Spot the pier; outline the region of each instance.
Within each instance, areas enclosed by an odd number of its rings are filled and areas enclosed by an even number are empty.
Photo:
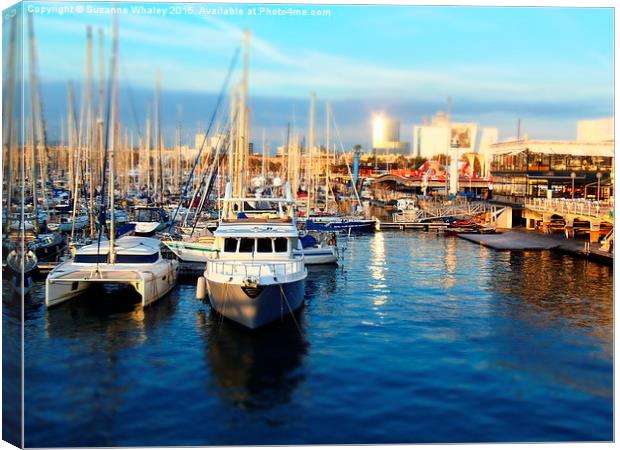
[[[551,235],[533,231],[523,230],[506,230],[496,234],[457,234],[459,238],[497,250],[504,251],[530,251],[553,250],[563,253],[595,260],[608,264],[613,264],[613,253],[604,250],[602,244],[593,244],[587,241],[574,239],[569,239],[556,235]]]

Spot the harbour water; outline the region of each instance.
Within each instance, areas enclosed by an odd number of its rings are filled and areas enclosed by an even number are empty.
[[[613,424],[613,279],[611,267],[549,252],[497,252],[459,239],[425,232],[384,232],[349,238],[341,268],[309,268],[304,309],[296,317],[257,332],[247,331],[213,314],[208,304],[195,299],[195,285],[179,284],[169,295],[143,311],[126,293],[99,291],[49,310],[44,307],[44,285],[40,282],[25,303],[25,446],[84,446],[365,443],[612,440]],[[5,345],[10,331],[19,328],[19,308],[3,286]]]

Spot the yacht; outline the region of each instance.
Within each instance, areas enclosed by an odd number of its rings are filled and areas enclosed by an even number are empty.
[[[191,237],[184,235],[179,239],[162,239],[162,243],[167,247],[183,262],[196,263],[206,263],[207,260],[216,250],[214,246],[215,238],[212,233],[205,229],[199,234]]]
[[[178,268],[178,261],[163,258],[160,250],[161,244],[159,240],[147,237],[125,236],[113,241],[103,240],[76,249],[73,258],[60,264],[48,274],[46,281],[45,303],[48,307],[56,305],[79,295],[94,284],[123,285],[130,285],[140,294],[142,306],[146,306],[167,294],[176,284]]]
[[[28,249],[23,249],[17,246],[9,252],[6,258],[7,270],[9,277],[11,286],[15,293],[22,296],[28,294],[34,285],[34,277],[36,273],[38,261],[34,252]]]
[[[302,249],[294,251],[295,256],[299,255],[304,257],[304,261],[306,265],[314,265],[337,264],[339,257],[335,233],[321,233],[317,234],[308,232],[304,230],[300,234],[300,238]]]
[[[136,207],[134,211],[135,220],[131,221],[130,223],[135,225],[134,232],[136,236],[143,236],[147,237],[155,235],[155,233],[163,230],[171,224],[170,219],[167,212],[160,208],[152,207]]]
[[[305,290],[306,269],[303,256],[295,254],[301,247],[293,209],[294,202],[289,184],[285,185],[286,198],[262,199],[274,206],[275,210],[244,210],[244,204],[256,201],[256,198],[232,198],[232,187],[228,182],[223,202],[224,214],[215,232],[214,255],[208,257],[204,274],[211,306],[221,315],[251,329],[257,328],[291,314],[302,306]]]
[[[89,218],[85,211],[82,211],[74,216],[71,211],[51,210],[47,221],[46,226],[49,231],[56,232],[70,233],[74,230],[83,230],[89,223]]]
[[[307,217],[305,224],[306,230],[324,231],[360,232],[374,231],[376,222],[376,219],[366,219],[361,217],[351,216],[342,216],[335,214],[312,214]]]

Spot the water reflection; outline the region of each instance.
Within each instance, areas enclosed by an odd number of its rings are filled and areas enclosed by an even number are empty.
[[[144,307],[141,304],[139,295],[131,288],[111,289],[106,286],[96,285],[80,296],[45,311],[45,332],[49,338],[73,338],[78,339],[86,345],[91,344],[100,349],[102,344],[107,353],[113,353],[128,347],[142,344],[148,339],[147,330],[155,327],[162,321],[172,318],[175,313],[178,299],[174,292],[156,302]]]
[[[612,268],[588,261],[546,252],[504,252],[493,267],[490,282],[494,290],[502,295],[504,301],[495,304],[496,314],[510,319],[497,322],[498,333],[506,338],[498,342],[502,351],[498,352],[496,364],[510,371],[522,370],[535,374],[536,379],[547,380],[556,385],[565,385],[590,395],[605,398],[612,398],[610,362],[613,355],[613,300],[611,292],[613,282]]]
[[[331,266],[308,266],[308,275],[305,285],[305,303],[303,315],[305,316],[316,309],[318,313],[333,314],[334,310],[334,304],[328,300],[337,292],[339,279],[346,269],[341,261],[341,266],[337,267]]]
[[[606,341],[610,341],[613,322],[613,299],[610,294],[613,281],[612,267],[570,257],[556,255],[550,252],[512,252],[506,254],[505,258],[493,266],[490,281],[494,290],[522,304],[526,304],[535,309],[538,314],[533,314],[531,310],[516,308],[509,309],[516,314],[523,314],[522,319],[543,326],[552,321],[565,321],[573,327],[590,329]]]
[[[457,269],[458,262],[457,255],[457,242],[455,238],[447,238],[443,240],[445,253],[444,259],[445,265],[445,275],[443,279],[443,287],[446,289],[452,288],[456,282],[456,278],[455,274]]]
[[[303,311],[283,321],[252,332],[232,323],[213,312],[207,315],[204,311],[197,314],[198,325],[204,324],[208,330],[204,335],[206,342],[206,356],[215,380],[217,393],[226,401],[241,409],[259,410],[272,408],[290,401],[294,391],[305,376],[302,367],[304,358],[308,351],[308,344],[304,330]]]

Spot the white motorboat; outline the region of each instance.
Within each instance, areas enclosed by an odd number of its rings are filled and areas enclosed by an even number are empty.
[[[136,236],[147,236],[145,237],[153,236],[155,233],[163,230],[170,225],[170,219],[167,213],[162,208],[144,207],[136,207],[134,213],[136,219],[129,223],[136,225],[135,226],[134,232]]]
[[[214,246],[215,240],[212,234],[211,236],[200,236],[193,239],[174,240],[166,239],[161,242],[165,245],[183,262],[206,263],[207,259],[217,251]]]
[[[146,306],[167,294],[176,284],[178,268],[178,261],[163,258],[160,250],[161,244],[159,240],[151,238],[131,236],[123,236],[112,244],[107,240],[83,246],[75,251],[74,257],[58,266],[48,274],[46,281],[46,291],[45,302],[48,307],[64,302],[82,293],[95,284],[130,285],[140,294],[142,306]]]
[[[303,256],[306,265],[336,264],[339,258],[336,240],[335,233],[321,233],[318,238],[311,234],[304,231],[300,235],[300,239],[302,246],[302,250],[294,250],[294,256]]]
[[[89,224],[89,218],[87,214],[83,212],[74,216],[70,211],[50,211],[50,214],[46,224],[47,230],[54,232],[60,232],[69,233],[73,230],[81,230]]]
[[[294,203],[289,184],[285,185],[286,198],[265,199],[277,208],[272,211],[243,211],[243,205],[257,198],[232,198],[230,182],[226,188],[226,194],[223,201],[224,215],[215,233],[215,254],[207,259],[205,274],[207,289],[211,305],[220,314],[249,328],[254,329],[287,316],[302,306],[305,290],[305,280],[307,276],[303,256],[296,256],[293,252],[302,250],[293,210]]]
[[[17,247],[9,252],[6,259],[7,269],[12,288],[16,294],[23,296],[28,294],[34,285],[34,276],[37,269],[37,259],[35,253],[31,250]]]

